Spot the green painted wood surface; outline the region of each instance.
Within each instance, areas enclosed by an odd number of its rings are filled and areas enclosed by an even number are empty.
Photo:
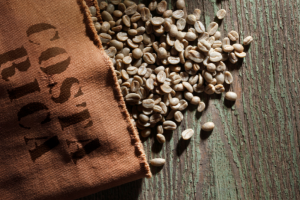
[[[286,200],[300,199],[299,148],[300,126],[300,45],[300,0],[187,0],[187,12],[191,14],[194,8],[199,8],[202,12],[201,20],[207,25],[215,19],[216,12],[221,8],[226,9],[227,15],[221,23],[220,30],[224,36],[231,30],[237,30],[241,35],[241,40],[251,34],[255,40],[247,51],[247,57],[235,65],[227,65],[234,77],[234,83],[225,89],[235,91],[238,95],[238,99],[233,107],[227,107],[224,103],[224,94],[209,96],[202,94],[201,97],[209,107],[201,114],[195,112],[192,106],[184,113],[185,118],[178,130],[171,134],[166,134],[167,142],[163,145],[158,144],[153,136],[143,142],[148,159],[162,156],[167,162],[162,169],[152,168],[153,178],[140,180],[91,195],[79,200],[136,199],[140,200],[181,199],[280,199]],[[217,125],[211,135],[205,140],[200,132],[200,125],[208,121],[212,121]],[[192,128],[197,132],[190,141],[180,141],[180,133],[186,128]]]

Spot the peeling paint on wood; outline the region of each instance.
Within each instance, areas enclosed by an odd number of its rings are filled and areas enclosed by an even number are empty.
[[[173,133],[166,133],[167,142],[163,145],[159,144],[153,136],[143,142],[148,159],[159,157],[166,157],[166,164],[162,169],[152,168],[153,178],[140,180],[91,195],[80,200],[134,199],[145,200],[178,199],[300,199],[299,149],[300,127],[300,28],[300,0],[191,0],[187,0],[187,13],[192,13],[194,8],[199,8],[202,12],[201,21],[208,25],[215,17],[216,12],[222,8],[226,9],[227,15],[220,23],[220,29],[223,34],[227,34],[230,30],[237,30],[241,35],[240,42],[248,35],[253,35],[254,41],[247,51],[247,58],[235,65],[227,65],[234,77],[234,82],[227,90],[235,91],[238,95],[238,99],[233,107],[229,108],[224,105],[224,95],[207,96],[201,93],[201,98],[208,106],[202,114],[195,112],[195,107],[190,106],[184,114],[185,118],[178,130]],[[204,140],[200,138],[201,124],[212,120],[216,126],[211,136]],[[181,132],[187,128],[193,128],[196,132],[190,141],[180,140]],[[174,6],[174,1],[169,1],[170,5]]]

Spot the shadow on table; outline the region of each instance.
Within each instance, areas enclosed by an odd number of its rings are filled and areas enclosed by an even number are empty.
[[[141,192],[143,179],[141,179],[128,183],[106,190],[81,198],[76,200],[130,200],[134,200],[138,199],[140,191]]]
[[[206,140],[212,133],[212,131],[205,131],[201,129],[200,133],[200,137],[202,140]]]
[[[185,151],[191,140],[183,140],[181,137],[177,144],[176,149],[177,156],[180,157],[184,151]]]

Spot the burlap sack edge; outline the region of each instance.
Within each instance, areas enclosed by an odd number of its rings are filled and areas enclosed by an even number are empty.
[[[114,85],[114,94],[116,99],[117,99],[119,106],[118,106],[122,114],[126,121],[129,125],[128,130],[130,134],[130,136],[139,155],[137,155],[140,161],[141,166],[144,171],[145,171],[145,175],[147,178],[151,178],[152,174],[142,145],[141,141],[140,141],[138,132],[132,122],[129,114],[126,108],[126,105],[122,95],[121,92],[120,86],[119,86],[117,77],[114,71],[115,71],[113,64],[108,56],[104,51],[102,44],[98,35],[95,29],[91,16],[89,9],[85,1],[83,0],[77,0],[81,8],[84,12],[87,22],[86,22],[92,33],[92,38],[94,42],[94,43],[103,53],[101,54],[107,66],[109,66],[113,73]],[[94,0],[94,6],[96,7],[97,13],[97,19],[98,17],[102,21],[100,13],[100,10],[98,6],[97,0]]]

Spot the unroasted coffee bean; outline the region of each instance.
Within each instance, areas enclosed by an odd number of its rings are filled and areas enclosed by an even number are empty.
[[[103,22],[100,29],[100,32],[105,33],[107,33],[110,28],[110,24],[107,22]]]
[[[143,55],[143,51],[142,53],[141,49],[137,48],[133,50],[132,53],[133,58],[138,59],[142,57]]]
[[[163,13],[162,17],[166,19],[172,16],[173,11],[171,10],[167,10]],[[166,22],[166,21],[165,20],[165,22]]]
[[[172,24],[170,30],[169,35],[170,33],[170,37],[176,37],[178,33],[178,29],[176,25]],[[172,44],[171,46],[173,46]]]
[[[216,65],[213,63],[209,63],[208,65],[207,63],[206,69],[207,67],[207,71],[212,73],[216,71]]]
[[[218,72],[215,77],[215,78],[217,82],[217,84],[223,84],[225,80],[224,74],[222,72]]]
[[[145,138],[149,136],[150,136],[151,132],[151,129],[150,128],[146,128],[141,131],[141,136]]]
[[[128,7],[132,5],[136,4],[136,3],[130,0],[125,0],[124,3],[126,6],[127,7]]]
[[[206,107],[204,102],[200,102],[197,108],[198,113],[199,112],[203,112],[205,108]]]
[[[230,52],[234,50],[234,47],[230,45],[223,45],[222,50],[225,52]]]
[[[149,117],[148,116],[143,114],[139,114],[138,119],[142,122],[148,122],[149,121]]]
[[[215,22],[211,22],[213,23],[210,23],[207,29],[208,34],[210,35],[214,35],[216,32],[218,28],[218,24]]]
[[[222,54],[218,52],[213,51],[213,52],[209,54],[210,56],[209,60],[210,58],[210,61],[214,62],[218,62],[222,60]]]
[[[216,94],[220,94],[225,91],[225,89],[223,85],[221,84],[219,84],[215,86],[215,92]]]
[[[209,38],[209,34],[207,32],[203,32],[205,33],[200,34],[198,38],[198,42],[199,41],[204,39],[205,40]]]
[[[160,106],[156,105],[153,107],[153,111],[159,113],[163,112],[162,111],[162,108]]]
[[[217,41],[218,40],[221,38],[221,32],[218,31],[213,35]]]
[[[221,72],[226,70],[226,66],[224,62],[220,61],[217,66],[216,69],[216,70]]]
[[[208,83],[212,82],[213,78],[212,74],[206,71],[204,71],[203,76],[203,77]]]
[[[195,30],[199,33],[204,33],[205,31],[205,26],[201,23],[203,22],[197,21],[194,23],[194,26]]]
[[[184,38],[188,41],[193,41],[197,39],[197,35],[193,32],[188,32],[186,33]]]
[[[223,19],[224,18],[226,14],[226,10],[222,9],[220,9],[217,13],[218,20],[219,19]]]
[[[161,158],[157,158],[150,160],[150,164],[153,166],[163,166],[165,163],[165,159]]]
[[[189,82],[184,82],[182,83],[183,85],[188,91],[192,93],[193,92],[193,88]]]
[[[113,18],[109,12],[105,11],[104,10],[101,14],[102,19],[105,21],[113,21]]]
[[[198,44],[198,48],[203,52],[208,52],[211,48],[211,44],[206,40],[203,39],[199,41]]]
[[[193,97],[194,97],[192,92],[185,91],[184,94],[184,98],[189,101],[191,101]]]
[[[200,102],[200,98],[197,96],[193,96],[193,97],[190,101],[190,103],[194,105],[198,105]]]
[[[126,102],[135,104],[139,102],[138,101],[141,99],[140,95],[139,95],[135,93],[129,93],[125,98]]]
[[[225,71],[224,73],[225,81],[227,84],[231,84],[233,82],[233,78],[232,74],[228,71]]]
[[[154,11],[156,9],[157,5],[157,1],[156,0],[152,0],[149,5],[148,7],[150,11]]]
[[[239,34],[235,31],[230,31],[228,34],[228,38],[232,41],[237,41],[239,38]]]
[[[168,61],[169,63],[174,65],[179,63],[180,62],[180,58],[178,57],[169,56],[168,59]]]
[[[188,58],[192,60],[197,63],[199,63],[203,62],[204,58],[203,54],[202,54],[199,52],[195,50],[190,50],[188,53]]]
[[[112,4],[108,4],[106,11],[111,14],[112,14],[115,9],[114,5]]]
[[[186,22],[191,25],[194,25],[196,21],[196,16],[192,14],[191,14],[187,16],[187,18]]]
[[[119,5],[117,4],[121,3],[121,0],[110,0],[111,3],[115,5]]]
[[[133,5],[132,5],[126,8],[127,9],[123,12],[127,15],[129,15],[129,16],[134,14],[135,12],[136,14],[137,9],[137,5],[135,4]]]
[[[242,58],[246,57],[246,53],[244,52],[239,52],[235,51],[234,53],[237,57]]]
[[[213,84],[208,84],[205,88],[205,93],[210,95],[215,93],[215,88]]]
[[[217,40],[213,42],[212,47],[213,48],[215,49],[218,48],[222,47],[222,42],[219,40]]]
[[[234,92],[227,92],[225,95],[225,99],[232,101],[236,101],[237,97],[237,94]]]
[[[143,21],[147,21],[151,19],[152,15],[149,9],[145,7],[141,9],[141,17]]]
[[[150,18],[152,19],[150,20],[152,24],[152,25],[156,26],[160,26],[161,25],[164,23],[164,19],[161,17],[152,17],[154,18]]]
[[[157,128],[157,133],[159,134],[163,134],[164,133],[163,126],[162,125],[158,125]]]
[[[109,34],[105,33],[100,33],[102,34],[99,34],[100,39],[103,44],[109,43],[110,42],[112,38]]]
[[[146,88],[149,90],[153,90],[154,88],[154,84],[153,86],[154,82],[152,78],[148,78],[146,82]]]
[[[144,61],[148,64],[154,64],[155,62],[155,57],[150,53],[144,53],[143,57]]]
[[[164,135],[161,134],[157,134],[156,137],[159,143],[165,143],[166,140]]]
[[[179,106],[178,110],[181,111],[185,110],[188,106],[188,102],[186,100],[182,99],[179,101]]]
[[[157,75],[157,81],[161,83],[164,83],[166,79],[166,73],[164,71],[160,71]]]
[[[244,51],[244,47],[240,44],[233,44],[233,47],[236,52],[241,53]]]
[[[173,12],[172,17],[176,18],[174,19],[179,19],[183,17],[184,15],[184,11],[182,10],[177,10]]]
[[[165,83],[161,85],[160,84],[160,88],[164,93],[168,93],[167,94],[172,92],[172,88],[167,84]]]
[[[181,31],[185,28],[186,24],[186,20],[182,18],[181,18],[177,20],[176,25],[178,30]]]
[[[172,98],[168,101],[170,101],[170,105],[172,106],[176,106],[179,102],[179,99],[175,97],[173,98]]]
[[[96,7],[95,6],[91,6],[90,8],[89,6],[89,9],[93,17],[97,16],[96,15]]]
[[[156,10],[156,12],[160,15],[161,15],[166,11],[167,7],[167,2],[164,0],[159,3],[158,4]]]
[[[229,55],[229,61],[233,64],[237,63],[238,61],[238,59],[235,53],[233,52],[232,51]]]
[[[201,130],[208,131],[212,131],[213,130],[215,126],[213,122],[205,122],[207,123],[203,124],[201,128],[203,129]]]
[[[105,51],[109,57],[113,58],[115,55],[117,51],[115,47],[110,47],[106,50]]]
[[[145,108],[153,108],[154,106],[154,100],[152,99],[144,99],[142,102],[142,106]]]
[[[132,58],[129,56],[127,56],[123,58],[123,63],[126,64],[130,64],[132,62]]]
[[[130,17],[128,15],[124,15],[122,18],[122,21],[125,26],[130,27],[131,25]]]
[[[108,2],[102,1],[101,1],[99,5],[100,10],[106,10],[108,4],[106,3]]]
[[[95,28],[97,32],[100,31],[101,27],[101,24],[98,22],[96,22],[95,24],[94,22]]]
[[[180,111],[176,111],[174,114],[174,117],[175,121],[180,123],[183,119],[183,115]]]
[[[141,35],[137,35],[139,36],[136,36],[131,40],[135,43],[139,43],[143,41],[143,36]]]
[[[184,9],[185,5],[185,1],[183,0],[177,0],[176,3],[176,8],[179,9]]]
[[[133,66],[131,66],[126,69],[128,70],[126,70],[129,75],[133,75],[137,74],[138,70],[138,68]]]
[[[245,45],[249,45],[253,40],[253,37],[251,36],[247,36],[243,41],[244,46]]]
[[[111,40],[109,44],[110,46],[114,46],[117,50],[121,50],[123,47],[123,43],[117,40]]]
[[[193,135],[194,134],[194,130],[192,129],[187,129],[183,131],[182,134],[182,138],[183,140],[187,140],[191,138]]]
[[[150,119],[150,123],[158,123],[160,120],[161,122],[162,116],[161,114],[154,114],[152,115],[151,115]]]
[[[168,121],[163,122],[163,128],[166,130],[176,130],[177,126],[175,122],[167,120]]]

